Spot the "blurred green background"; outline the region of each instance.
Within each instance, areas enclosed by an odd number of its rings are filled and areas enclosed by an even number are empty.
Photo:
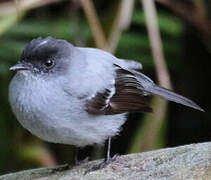
[[[17,62],[25,45],[33,38],[50,36],[65,39],[77,46],[102,47],[103,42],[96,43],[99,39],[97,33],[93,33],[93,28],[101,28],[92,25],[91,21],[96,19],[92,15],[96,13],[104,34],[104,40],[112,39],[112,33],[115,40],[108,44],[109,47],[114,47],[110,51],[120,58],[137,60],[143,64],[143,72],[157,82],[157,78],[152,53],[151,45],[147,31],[145,15],[141,1],[118,0],[114,1],[110,0],[93,1],[89,0],[48,0],[44,1],[36,0],[0,0],[0,7],[0,119],[0,174],[26,169],[45,166],[52,166],[73,161],[74,151],[74,147],[65,145],[46,143],[32,135],[26,130],[21,127],[11,111],[8,101],[8,86],[11,79],[14,74],[8,70],[10,66]],[[210,1],[202,0],[156,0],[157,17],[156,18],[161,36],[164,55],[172,84],[175,91],[197,102],[201,107],[205,109],[206,113],[202,113],[170,102],[168,106],[158,99],[152,99],[152,105],[155,109],[153,114],[130,114],[127,121],[123,127],[120,136],[113,138],[112,145],[112,153],[126,154],[160,148],[207,141],[211,141],[211,121],[210,117],[211,101],[210,88],[211,46],[210,42],[211,38]],[[102,157],[103,151],[101,147],[86,147],[80,154],[82,158],[88,155],[94,159]],[[121,13],[121,8],[125,2],[126,8]],[[125,20],[126,25],[122,26],[121,21]]]

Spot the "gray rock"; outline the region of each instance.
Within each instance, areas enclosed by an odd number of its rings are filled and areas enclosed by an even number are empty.
[[[121,180],[151,180],[155,179],[164,180],[182,180],[180,179],[190,180],[194,179],[201,180],[211,180],[211,142],[205,143],[194,144],[172,148],[168,148],[154,151],[146,152],[135,154],[126,155],[118,157],[117,160],[103,169],[88,173],[89,174],[84,175],[84,172],[89,168],[100,161],[94,161],[75,167],[71,169],[61,171],[61,169],[66,167],[65,165],[52,168],[45,168],[28,170],[20,172],[0,176],[0,180]]]

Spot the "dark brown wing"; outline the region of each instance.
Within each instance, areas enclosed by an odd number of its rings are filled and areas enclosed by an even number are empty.
[[[146,97],[146,93],[141,90],[142,88],[140,84],[136,79],[134,75],[130,71],[123,69],[117,65],[115,65],[116,67],[115,89],[115,93],[110,89],[106,89],[102,92],[101,93],[97,93],[96,96],[88,100],[87,101],[86,105],[87,111],[91,114],[104,114],[108,115],[117,114],[128,112],[150,112],[153,110],[149,107],[148,103],[149,104]]]

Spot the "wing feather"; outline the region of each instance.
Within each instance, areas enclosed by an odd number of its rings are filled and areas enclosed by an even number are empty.
[[[133,69],[128,70],[123,68],[118,65],[115,65],[116,71],[115,83],[114,85],[115,91],[112,91],[112,89],[106,89],[100,93],[99,93],[94,97],[87,101],[87,111],[92,114],[107,114],[107,115],[123,113],[128,112],[148,112],[152,111],[147,100],[147,96],[154,95],[159,96],[162,98],[196,109],[200,111],[205,111],[191,100],[173,92],[173,91],[164,88],[157,85],[149,78],[140,72]]]
[[[107,114],[105,115],[118,114],[128,112],[151,112],[152,110],[149,106],[148,100],[145,92],[140,89],[144,89],[143,88],[138,81],[137,81],[135,76],[129,71],[120,67],[121,66],[115,65],[116,70],[116,74],[114,88],[115,86],[115,93],[110,89],[106,89],[102,92],[98,92],[94,97],[88,100],[87,99],[86,108],[87,112],[91,113],[92,114]]]

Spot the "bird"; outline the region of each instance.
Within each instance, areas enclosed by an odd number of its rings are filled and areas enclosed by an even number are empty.
[[[195,109],[201,111],[205,111],[191,100],[172,91],[155,84],[151,79],[142,73],[142,64],[138,62],[131,60],[120,59],[105,51],[96,48],[78,47],[65,40],[48,37],[44,38],[40,37],[33,40],[25,47],[17,64],[16,64],[9,69],[16,72],[9,85],[9,100],[12,110],[20,124],[36,136],[48,142],[74,145],[77,147],[84,147],[88,145],[103,144],[108,140],[107,154],[105,160],[92,168],[97,169],[104,167],[116,158],[110,155],[111,138],[119,134],[121,126],[125,123],[127,114],[133,112],[153,112],[149,104],[148,97],[154,95]]]

